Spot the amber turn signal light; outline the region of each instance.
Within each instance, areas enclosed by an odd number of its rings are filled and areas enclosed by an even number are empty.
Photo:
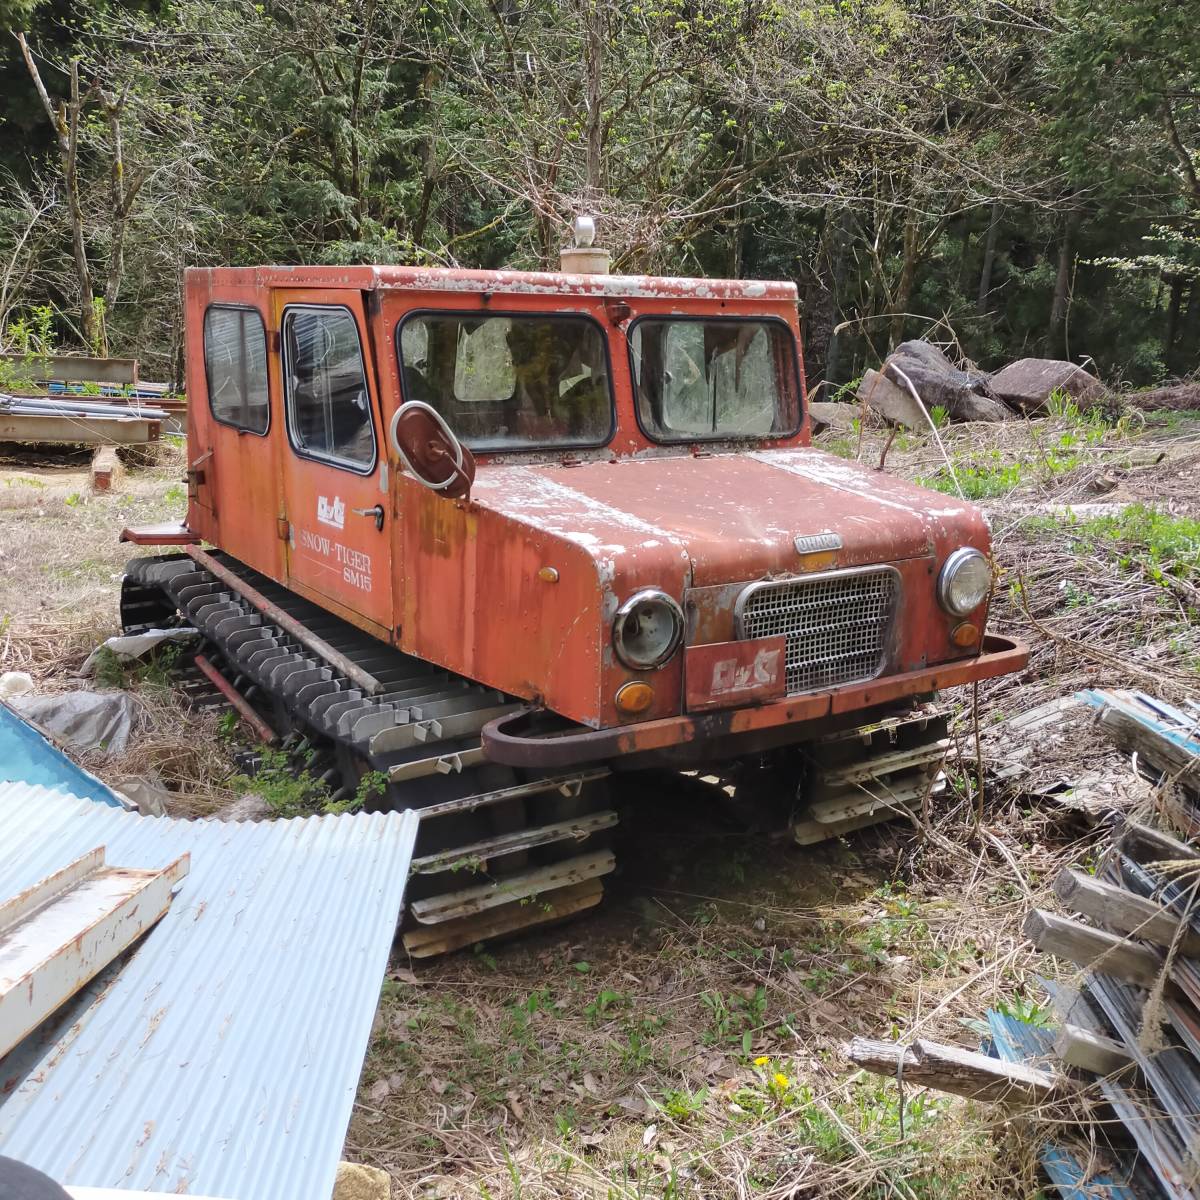
[[[962,622],[953,628],[951,632],[951,640],[957,647],[966,648],[976,645],[979,639],[979,630],[975,625],[969,622]]]
[[[653,689],[649,684],[639,681],[634,681],[624,684],[616,693],[615,702],[618,709],[624,713],[634,715],[645,712],[652,704],[654,697]]]

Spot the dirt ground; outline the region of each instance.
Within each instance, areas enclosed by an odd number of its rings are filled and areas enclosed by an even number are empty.
[[[1029,639],[1035,650],[1027,672],[982,686],[977,712],[968,688],[947,697],[955,708],[962,765],[950,764],[950,791],[927,823],[886,825],[807,851],[737,829],[702,781],[677,776],[621,783],[621,872],[599,914],[524,940],[417,966],[397,955],[384,988],[345,1155],[388,1170],[397,1197],[551,1198],[899,1197],[903,1200],[1040,1195],[1033,1160],[1046,1127],[851,1071],[840,1053],[849,1036],[934,1037],[976,1047],[988,1006],[1039,1020],[1046,1012],[1037,976],[1050,967],[1023,942],[1019,924],[1063,864],[1089,864],[1096,851],[1095,813],[1112,806],[1143,811],[1157,799],[1098,737],[1081,709],[1030,735],[1013,722],[1036,706],[1093,685],[1141,687],[1172,699],[1194,689],[1200,662],[1200,421],[1180,414],[1105,422],[1070,413],[1052,420],[939,430],[940,439],[849,425],[825,432],[822,447],[887,469],[978,500],[992,518],[999,575],[992,628]],[[96,642],[116,629],[121,525],[182,515],[182,452],[166,446],[157,464],[132,471],[111,497],[88,496],[77,468],[31,470],[0,462],[0,670],[28,669],[47,690],[76,685],[71,674]],[[129,680],[145,707],[139,766],[159,772],[179,813],[215,812],[234,795],[226,735],[150,680]],[[988,779],[982,795],[974,782],[975,732]],[[89,761],[101,773],[130,766]]]

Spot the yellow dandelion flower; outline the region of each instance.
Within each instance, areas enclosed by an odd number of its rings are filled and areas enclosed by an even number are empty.
[[[790,1081],[786,1075],[779,1073],[775,1073],[773,1077],[775,1083],[780,1089],[784,1089],[788,1087]]]
[[[758,1056],[753,1061],[755,1066],[763,1066],[769,1063],[770,1060],[768,1056]]]

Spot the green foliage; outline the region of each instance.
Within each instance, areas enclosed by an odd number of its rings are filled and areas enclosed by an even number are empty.
[[[96,681],[102,687],[127,689],[131,690],[141,687],[165,689],[171,686],[185,648],[175,642],[165,642],[140,658],[128,659],[118,656],[105,646],[97,647],[93,670]]]
[[[1123,509],[1117,514],[1086,519],[1072,526],[1072,535],[1091,545],[1106,545],[1118,551],[1118,561],[1125,569],[1142,571],[1156,582],[1167,584],[1169,578],[1194,579],[1200,576],[1200,520],[1184,517],[1176,517],[1146,505],[1134,504]]]
[[[251,792],[260,797],[274,816],[285,818],[311,815],[325,810],[332,801],[327,786],[310,773],[311,753],[305,758],[308,765],[297,769],[286,752],[263,746],[259,752],[259,763],[252,778],[242,774],[234,775],[229,782],[231,787],[243,792]]]

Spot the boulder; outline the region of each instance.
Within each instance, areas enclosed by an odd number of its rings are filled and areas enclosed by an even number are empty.
[[[993,375],[989,381],[993,392],[1007,403],[1023,412],[1032,413],[1043,411],[1050,396],[1057,389],[1067,394],[1082,407],[1089,408],[1104,402],[1108,397],[1108,391],[1100,381],[1079,365],[1064,360],[1025,358],[1012,363]]]
[[[830,428],[836,433],[843,433],[852,429],[852,423],[858,411],[857,406],[849,403],[826,401],[812,401],[807,405],[811,419],[811,431],[814,436]]]
[[[990,386],[987,377],[981,373],[965,371],[955,367],[939,347],[925,341],[915,340],[902,343],[889,356],[882,368],[883,375],[911,396],[908,384],[916,391],[926,408],[931,411],[937,407],[944,409],[950,418],[957,421],[1002,421],[1012,415]],[[920,426],[928,427],[923,419]]]
[[[856,395],[874,412],[890,424],[898,424],[914,429],[929,429],[929,421],[907,388],[898,385],[879,372],[870,369],[864,374]]]
[[[389,1175],[379,1168],[343,1161],[338,1164],[336,1179],[331,1200],[389,1200],[391,1193],[391,1183]]]

